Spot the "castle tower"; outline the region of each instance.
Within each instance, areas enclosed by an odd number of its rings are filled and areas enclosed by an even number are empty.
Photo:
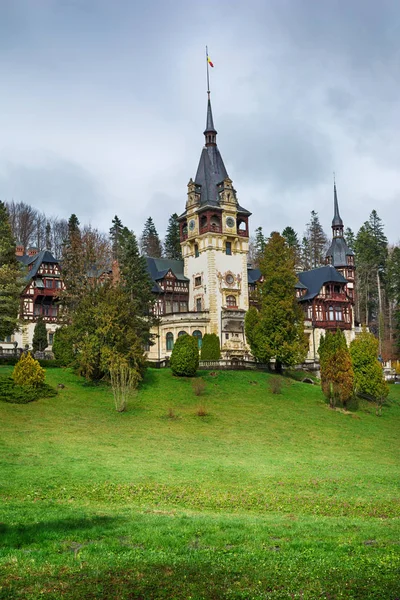
[[[209,313],[209,332],[219,335],[222,351],[229,355],[243,355],[245,348],[244,317],[248,307],[247,263],[249,234],[248,219],[251,213],[239,205],[236,192],[229,177],[217,144],[217,132],[214,125],[209,91],[208,94],[206,126],[204,133],[205,141],[194,182],[191,178],[188,184],[188,193],[185,211],[180,217],[180,235],[185,275],[190,279],[190,311]]]
[[[334,181],[334,216],[332,222],[332,242],[326,254],[326,263],[334,266],[347,280],[347,293],[354,303],[354,291],[355,271],[354,252],[348,247],[344,237],[344,229],[343,222],[340,216],[337,195],[336,183]]]

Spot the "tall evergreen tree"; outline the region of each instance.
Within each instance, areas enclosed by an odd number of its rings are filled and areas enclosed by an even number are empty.
[[[155,299],[152,289],[153,285],[148,272],[146,258],[140,254],[135,234],[124,227],[121,234],[120,257],[119,261],[120,275],[120,284],[123,289],[129,296],[135,314],[136,330],[144,345],[151,342],[150,327],[156,323],[156,319],[153,310]]]
[[[377,334],[380,341],[380,352],[382,348],[382,343],[384,335],[384,301],[383,294],[388,254],[387,239],[384,233],[383,224],[376,211],[372,210],[369,219],[363,224],[357,234],[355,242],[355,249],[357,269],[357,311],[359,319],[368,327]]]
[[[169,220],[165,239],[164,244],[164,249],[166,258],[177,260],[182,260],[182,257],[180,241],[180,233],[179,228],[178,215],[175,213],[170,216]]]
[[[282,237],[284,237],[289,247],[293,249],[295,257],[295,269],[301,269],[301,246],[298,237],[298,235],[292,227],[288,226],[282,231]]]
[[[345,230],[344,235],[345,240],[349,249],[350,249],[354,251],[355,243],[355,235],[351,228],[347,227]]]
[[[46,250],[50,251],[51,253],[52,249],[51,229],[51,225],[49,221],[47,221],[46,224],[45,236],[46,236],[45,244]]]
[[[109,231],[111,242],[112,251],[112,255],[114,260],[119,260],[119,253],[123,228],[123,224],[116,214],[112,221],[112,226]]]
[[[304,322],[303,311],[296,299],[295,286],[297,279],[295,270],[293,249],[289,248],[284,238],[275,232],[271,236],[266,244],[264,254],[260,263],[261,273],[264,279],[260,285],[259,308],[251,307],[246,315],[245,322],[246,336],[253,354],[259,361],[268,362],[274,357],[276,361],[275,366],[277,372],[281,372],[282,365],[290,366],[303,361],[305,355]]]
[[[6,207],[4,203],[0,200],[0,340],[13,333],[17,327],[20,302],[20,294],[23,287],[20,267],[15,255],[15,243],[12,232]]]
[[[35,325],[33,337],[32,342],[33,351],[43,351],[47,348],[48,344],[48,340],[46,326],[41,316],[37,321]]]
[[[387,266],[387,285],[388,307],[388,317],[390,353],[392,357],[394,349],[398,358],[400,355],[400,247],[396,246],[390,250]]]
[[[254,245],[253,252],[254,254],[253,259],[254,267],[258,267],[261,259],[264,253],[266,243],[266,239],[263,233],[262,227],[260,226],[255,230]]]
[[[306,230],[306,237],[308,242],[309,260],[312,268],[317,268],[325,264],[325,256],[328,243],[328,239],[319,221],[318,213],[314,209],[311,213],[311,217]]]
[[[301,243],[300,250],[300,267],[302,271],[306,271],[312,268],[311,260],[311,256],[310,245],[308,238],[304,236]]]
[[[142,233],[141,240],[141,253],[145,256],[156,258],[162,258],[162,247],[161,242],[154,223],[152,217],[149,217],[146,222]]]

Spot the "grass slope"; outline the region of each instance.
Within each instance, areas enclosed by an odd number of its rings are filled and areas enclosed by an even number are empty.
[[[353,416],[328,410],[318,387],[286,380],[282,395],[269,393],[269,374],[240,372],[202,373],[207,389],[200,399],[193,394],[191,380],[172,378],[170,371],[151,370],[127,413],[115,413],[110,389],[89,385],[66,370],[48,369],[47,380],[49,384],[65,383],[58,396],[22,406],[0,403],[0,474],[1,490],[0,527],[0,598],[268,598],[381,598],[390,600],[400,596],[399,462],[400,386],[391,386],[391,401],[379,419],[367,403]],[[204,404],[209,414],[203,418],[196,415],[198,406]],[[167,418],[170,408],[176,418]],[[12,370],[2,366],[0,374]]]

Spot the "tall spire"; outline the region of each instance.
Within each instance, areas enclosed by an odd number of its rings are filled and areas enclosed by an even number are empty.
[[[337,191],[336,187],[335,174],[334,177],[334,216],[332,222],[333,237],[343,236],[343,222],[340,216],[337,195]]]
[[[206,128],[204,132],[205,138],[205,143],[206,147],[212,146],[216,146],[216,138],[217,132],[214,127],[210,96],[208,98],[207,109]]]

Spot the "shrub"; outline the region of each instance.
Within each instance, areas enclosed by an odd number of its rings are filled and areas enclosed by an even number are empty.
[[[137,387],[140,376],[138,372],[131,368],[121,360],[116,360],[110,369],[110,380],[114,398],[115,407],[118,412],[123,412],[127,409],[128,400],[132,395],[136,387]]]
[[[279,376],[274,376],[269,379],[269,388],[272,394],[281,394],[282,390],[283,381],[281,377]]]
[[[12,376],[15,383],[21,386],[37,387],[43,384],[45,379],[45,371],[40,365],[38,361],[33,358],[29,352],[21,355],[20,359],[14,368]]]
[[[205,389],[206,385],[203,379],[201,378],[197,378],[193,380],[192,385],[194,393],[197,396],[201,396],[203,393]]]
[[[196,411],[196,415],[200,417],[203,417],[208,416],[209,413],[208,412],[203,404],[199,405]]]
[[[47,331],[46,326],[42,318],[39,317],[35,325],[33,337],[32,342],[33,352],[38,352],[36,351],[43,352],[47,348],[48,344]]]
[[[345,337],[342,331],[338,329],[335,333],[328,331],[325,336],[321,336],[319,351],[321,375],[321,386],[324,394],[328,400],[331,407],[334,408],[337,402],[341,402],[346,407],[347,402],[351,399],[354,393],[354,373],[350,356]]]
[[[69,366],[74,363],[75,359],[74,346],[73,331],[71,327],[67,326],[64,326],[58,329],[57,329],[54,335],[53,345],[52,348],[55,358],[61,366]]]
[[[9,378],[0,378],[0,401],[18,404],[25,404],[40,399],[38,398],[53,397],[57,395],[57,390],[47,384],[44,383],[36,387],[16,385],[12,378],[8,377]]]
[[[205,334],[203,338],[201,350],[201,360],[206,361],[219,360],[221,356],[220,347],[220,343],[219,339],[217,335],[213,333],[214,334]]]
[[[384,378],[383,368],[378,360],[379,342],[371,333],[364,331],[350,344],[350,350],[355,377],[355,384],[356,392],[380,403],[382,403],[389,393],[389,389],[387,383]]]
[[[199,365],[199,355],[197,339],[190,335],[181,335],[176,341],[172,351],[170,362],[172,373],[177,376],[184,376],[191,377],[195,376],[197,370]]]

